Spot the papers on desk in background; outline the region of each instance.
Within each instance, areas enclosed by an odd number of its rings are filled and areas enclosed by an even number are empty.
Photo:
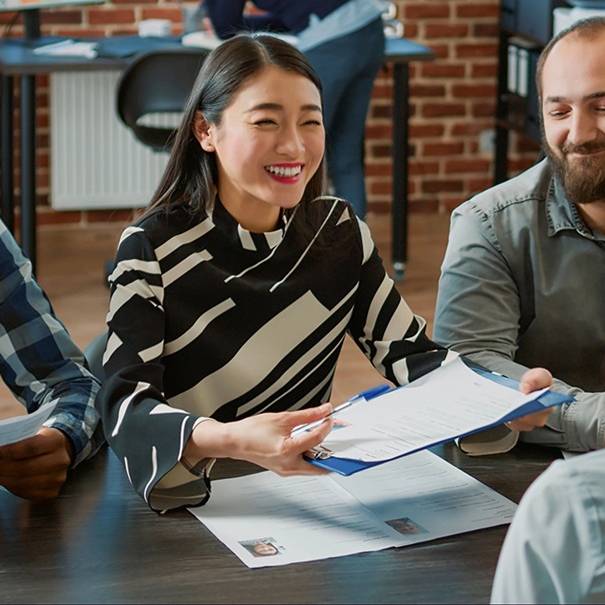
[[[195,31],[181,37],[181,42],[184,46],[206,48],[204,49],[212,50],[221,44],[223,41],[214,34],[204,31]],[[285,41],[295,46],[297,45],[298,41],[296,36],[284,34],[279,34],[271,32],[267,32],[267,34]]]
[[[216,36],[206,31],[194,31],[182,36],[181,41],[183,46],[204,48],[205,49],[212,50],[221,44],[222,40]]]
[[[79,57],[93,59],[97,57],[97,42],[84,42],[68,39],[35,48],[32,53],[40,55]]]
[[[43,424],[50,416],[54,410],[58,400],[55,400],[43,405],[36,411],[27,415],[14,417],[2,420],[0,420],[0,446],[11,444],[23,440],[36,434]]]
[[[207,505],[189,510],[248,567],[276,566],[403,546],[508,523],[512,520],[517,505],[430,452],[424,451],[351,477],[343,477],[335,475],[282,478],[268,471],[245,477],[214,481],[212,497]]]
[[[134,54],[168,46],[179,46],[178,39],[171,36],[157,37],[117,36],[94,42],[78,41],[70,39],[62,40],[36,47],[33,52],[38,55],[79,57],[93,59],[99,56],[115,56],[119,57],[130,56]],[[183,46],[203,48],[213,50],[224,41],[214,35],[204,31],[196,31],[182,36],[180,42]],[[296,36],[270,33],[273,35],[294,45],[298,44]]]

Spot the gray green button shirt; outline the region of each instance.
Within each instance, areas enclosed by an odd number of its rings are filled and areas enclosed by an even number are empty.
[[[604,447],[605,437],[605,234],[593,233],[583,222],[575,205],[568,200],[548,161],[544,160],[517,177],[478,195],[459,207],[453,214],[449,241],[440,279],[435,324],[434,339],[492,370],[517,378],[529,367],[547,367],[555,377],[554,390],[573,394],[577,401],[552,413],[547,427],[522,435],[525,440],[581,451]]]

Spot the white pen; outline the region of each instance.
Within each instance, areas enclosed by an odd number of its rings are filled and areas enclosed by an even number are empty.
[[[368,400],[391,389],[390,385],[383,384],[361,392],[355,395],[348,400],[338,406],[329,414],[323,418],[313,422],[295,427],[291,433],[291,437],[294,437],[303,432],[309,431],[319,426],[333,415],[347,408],[353,404],[361,400]]]

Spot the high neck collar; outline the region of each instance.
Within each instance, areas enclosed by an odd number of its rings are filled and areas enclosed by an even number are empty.
[[[236,220],[228,211],[217,196],[214,205],[210,212],[210,217],[215,226],[236,246],[251,252],[266,252],[275,248],[282,240],[284,236],[287,223],[287,219],[283,210],[280,214],[278,221],[278,226],[275,230],[259,233],[253,232],[241,226]]]

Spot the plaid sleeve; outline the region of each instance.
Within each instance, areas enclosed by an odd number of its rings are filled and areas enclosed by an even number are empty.
[[[98,426],[98,414],[94,406],[94,401],[100,386],[98,382],[86,368],[83,355],[73,342],[63,324],[57,319],[47,298],[32,276],[31,263],[23,254],[5,225],[0,222],[0,374],[15,396],[32,412],[45,403],[58,397],[59,401],[52,417],[47,421],[46,426],[56,428],[65,433],[72,443],[75,465],[96,451],[102,442],[102,434]]]

